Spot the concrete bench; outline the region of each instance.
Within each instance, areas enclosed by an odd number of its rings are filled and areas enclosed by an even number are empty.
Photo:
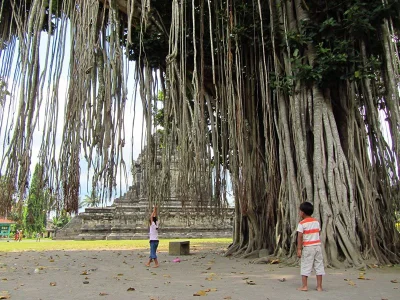
[[[190,241],[172,241],[170,242],[169,243],[169,255],[175,255],[173,256],[180,255],[189,255],[190,253]]]

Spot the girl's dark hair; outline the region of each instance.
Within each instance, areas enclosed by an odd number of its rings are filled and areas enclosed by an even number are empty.
[[[305,214],[309,216],[311,216],[313,213],[314,209],[313,205],[309,202],[302,202],[300,206],[300,210]]]
[[[157,219],[157,217],[154,217],[152,218],[154,223],[157,227],[156,226],[156,230],[158,230]]]

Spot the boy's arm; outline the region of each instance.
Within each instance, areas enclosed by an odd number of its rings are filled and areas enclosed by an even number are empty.
[[[297,242],[297,257],[301,258],[302,251],[303,237],[303,233],[301,232],[296,232],[298,233]]]

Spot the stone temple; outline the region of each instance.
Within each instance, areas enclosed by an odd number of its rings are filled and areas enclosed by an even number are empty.
[[[148,222],[150,211],[149,202],[142,184],[144,177],[144,171],[145,159],[142,151],[134,165],[134,172],[135,182],[123,196],[116,199],[112,205],[106,207],[86,208],[84,212],[77,215],[62,229],[55,233],[54,239],[95,240],[148,239]],[[207,203],[200,206],[193,201],[182,201],[182,197],[179,193],[179,178],[176,167],[178,162],[173,157],[170,170],[171,178],[169,196],[163,198],[159,210],[159,238],[190,238],[213,237],[232,237],[234,218],[234,209],[228,206],[218,208],[218,212]],[[157,161],[162,158],[158,156]]]

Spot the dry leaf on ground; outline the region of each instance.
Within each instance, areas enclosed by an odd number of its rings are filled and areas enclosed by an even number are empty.
[[[255,282],[251,280],[248,280],[245,282],[249,285],[256,285],[256,283]]]
[[[274,259],[276,260],[273,260],[269,263],[272,264],[279,264],[280,262],[280,260],[278,259]]]
[[[108,293],[100,292],[99,294],[100,296],[104,296],[108,295]]]
[[[392,280],[389,282],[394,283],[398,283],[398,281],[396,280]]]
[[[57,285],[56,282],[50,282],[50,286],[56,286]]]
[[[206,296],[207,295],[206,291],[202,290],[199,291],[193,294],[193,296]]]
[[[11,297],[8,292],[9,291],[2,291],[0,294],[0,299],[10,299]]]
[[[130,287],[126,290],[129,291],[135,291],[135,288],[131,287]]]
[[[348,284],[352,286],[356,286],[356,285],[352,280],[348,280]]]

